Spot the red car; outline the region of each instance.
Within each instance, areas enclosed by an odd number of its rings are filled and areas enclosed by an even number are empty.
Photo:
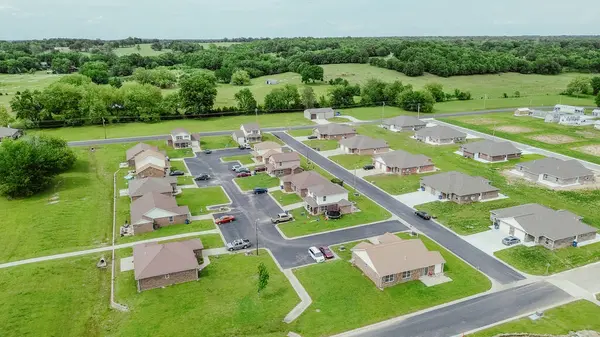
[[[247,172],[240,172],[242,173],[238,173],[236,176],[237,178],[246,177],[252,176],[251,175],[251,173]]]
[[[330,259],[334,258],[334,255],[330,249],[326,246],[320,246],[319,249],[326,259]]]
[[[266,166],[256,166],[255,168],[255,172],[262,172],[266,171]]]
[[[225,215],[215,219],[215,223],[219,225],[231,222],[235,220],[235,217],[231,215]]]

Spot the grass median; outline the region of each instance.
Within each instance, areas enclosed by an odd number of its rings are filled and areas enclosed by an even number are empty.
[[[178,206],[188,206],[192,215],[192,216],[210,213],[208,209],[209,206],[225,204],[229,203],[230,201],[223,189],[219,186],[211,186],[213,187],[193,188],[187,188],[182,190],[182,193],[176,196]]]
[[[280,181],[277,177],[272,177],[265,173],[261,173],[247,177],[239,178],[235,178],[234,180],[239,187],[244,191],[249,191],[255,188],[270,188],[274,187],[279,186]]]
[[[336,140],[307,140],[302,143],[314,149],[318,149],[318,151],[325,151],[334,150],[338,148],[340,143]]]
[[[243,165],[247,165],[255,163],[252,159],[252,155],[248,154],[249,155],[242,155],[234,156],[222,157],[221,159],[225,162],[233,162],[238,161]]]
[[[289,205],[297,203],[302,202],[302,198],[295,193],[285,193],[281,190],[277,190],[277,191],[270,192],[273,198],[276,200],[283,206]]]

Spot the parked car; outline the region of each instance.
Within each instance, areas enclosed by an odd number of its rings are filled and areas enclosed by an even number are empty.
[[[239,172],[241,173],[237,173],[236,176],[238,178],[248,177],[252,175],[250,172]]]
[[[219,225],[231,222],[235,220],[235,216],[231,215],[225,215],[215,219],[215,223],[218,225]]]
[[[274,224],[276,224],[291,221],[293,220],[293,216],[291,214],[285,213],[280,213],[275,216],[276,217],[271,218],[271,222]]]
[[[239,145],[238,148],[242,150],[245,149],[251,149],[250,145],[248,144],[241,144],[243,145]]]
[[[334,258],[334,254],[333,253],[329,248],[330,247],[324,246],[320,246],[322,247],[319,247],[320,252],[323,254],[326,259],[330,259]]]
[[[319,138],[315,135],[310,135],[306,138],[312,140],[312,139],[316,139]]]
[[[520,239],[514,236],[510,236],[503,238],[502,243],[507,246],[509,246],[520,243]]]
[[[341,212],[339,211],[326,211],[325,214],[326,219],[331,220],[336,219],[340,219],[342,216]]]
[[[267,167],[266,169],[266,166],[255,166],[254,169],[255,172],[262,172],[266,171]]]
[[[195,181],[209,180],[211,178],[210,175],[206,174],[207,173],[203,173],[199,175],[194,178]]]
[[[308,253],[313,260],[318,263],[324,262],[325,260],[325,258],[322,252],[316,247],[313,246],[308,249]]]
[[[247,172],[250,173],[250,170],[248,168],[244,167],[239,167],[234,171],[237,173]]]
[[[253,194],[263,194],[268,192],[268,189],[266,188],[254,188],[253,190]]]
[[[175,170],[174,171],[170,171],[169,175],[172,176],[183,176],[185,173],[183,171]]]
[[[365,170],[371,170],[375,168],[375,166],[371,164],[366,164],[368,165],[364,165],[363,168]]]
[[[427,212],[421,211],[417,211],[416,210],[415,215],[421,218],[426,220],[430,220],[431,218],[431,217]]]
[[[236,164],[232,166],[231,169],[232,171],[236,171],[237,169],[242,167],[242,165]]]
[[[226,244],[228,250],[231,251],[243,249],[246,249],[252,246],[250,240],[246,239],[237,239],[233,241]]]
[[[213,151],[209,149],[205,149],[203,152],[206,154],[211,154],[212,152]]]

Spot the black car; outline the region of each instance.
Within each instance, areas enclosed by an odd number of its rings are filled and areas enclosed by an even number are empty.
[[[172,171],[168,174],[171,176],[183,176],[185,173],[183,171],[175,170],[176,171]]]
[[[197,181],[208,180],[211,178],[210,175],[206,174],[201,174],[197,176],[193,179]]]
[[[308,139],[312,139],[310,140],[315,139],[319,138],[315,135],[310,135],[306,138]]]
[[[431,217],[427,212],[421,211],[416,211],[415,214],[417,216],[423,218],[421,219],[430,220],[431,218]]]
[[[363,168],[365,170],[371,170],[375,168],[375,166],[371,164],[366,164],[368,165],[364,165]]]
[[[208,149],[204,150],[204,153],[207,154],[211,154],[212,152],[212,150]]]
[[[253,193],[256,194],[263,194],[268,192],[268,189],[264,188],[254,188]]]

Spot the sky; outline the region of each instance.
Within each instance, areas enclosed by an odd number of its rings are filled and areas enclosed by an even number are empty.
[[[518,35],[600,35],[600,0],[504,0],[500,1],[482,0],[420,0],[415,1],[395,0],[161,0],[0,0],[0,40],[36,39],[58,37],[101,39],[119,39],[131,36],[145,38],[174,39],[210,39],[242,37],[347,36],[442,36],[491,35],[495,36]]]

